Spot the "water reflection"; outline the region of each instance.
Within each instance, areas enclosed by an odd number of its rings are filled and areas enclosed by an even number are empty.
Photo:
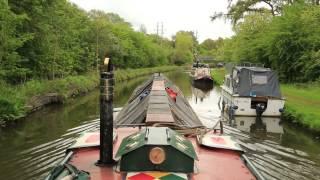
[[[256,136],[257,137],[264,137],[269,133],[278,134],[280,135],[284,133],[283,127],[281,123],[281,119],[280,118],[272,117],[265,117],[261,118],[253,117],[235,117],[234,123],[233,127],[245,132],[249,132]]]
[[[205,93],[206,93],[210,92],[213,88],[213,82],[211,81],[196,81],[192,80],[192,84],[193,88],[195,88],[200,90]]]
[[[210,94],[210,92],[213,88],[213,84],[212,82],[196,81],[193,80],[192,83],[192,93],[194,97],[195,95],[195,103],[199,102],[197,101],[203,102],[204,98],[208,97]]]

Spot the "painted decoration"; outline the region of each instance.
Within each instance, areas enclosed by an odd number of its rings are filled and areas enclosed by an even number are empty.
[[[186,174],[180,173],[161,172],[133,172],[131,173],[127,173],[127,177],[126,180],[186,180],[188,179]]]
[[[228,149],[232,150],[243,151],[239,144],[236,141],[235,142],[231,136],[221,135],[211,134],[207,134],[203,136],[201,140],[200,138],[200,144],[206,146],[215,148]]]

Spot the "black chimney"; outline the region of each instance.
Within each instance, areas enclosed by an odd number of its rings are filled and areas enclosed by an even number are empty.
[[[106,57],[103,62],[100,68],[100,158],[97,163],[97,165],[105,166],[103,165],[113,164],[114,160],[113,159],[113,104],[112,106],[113,100],[114,80],[113,65],[110,59]]]

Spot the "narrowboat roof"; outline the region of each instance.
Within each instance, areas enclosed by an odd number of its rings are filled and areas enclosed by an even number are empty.
[[[180,90],[164,76],[156,74],[141,86],[136,89],[131,97],[128,102],[119,113],[115,121],[118,126],[123,126],[129,124],[145,124],[150,125],[156,123],[164,123],[169,124],[175,126],[182,126],[190,128],[199,127],[203,126],[202,122],[199,119]],[[170,95],[166,91],[170,92],[175,97],[170,97]]]

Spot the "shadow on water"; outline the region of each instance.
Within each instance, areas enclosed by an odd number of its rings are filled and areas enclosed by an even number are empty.
[[[44,177],[52,167],[64,157],[66,149],[80,133],[90,130],[95,130],[99,128],[98,90],[87,95],[67,102],[66,104],[47,107],[31,115],[15,127],[0,132],[0,179],[40,179]],[[320,142],[315,140],[309,134],[282,122],[280,119],[272,118],[264,118],[258,123],[255,118],[245,117],[235,118],[234,127],[229,126],[225,126],[225,133],[234,136],[237,140],[247,152],[249,157],[267,179],[307,179],[312,180],[320,179]],[[220,119],[220,111],[217,104],[220,96],[220,88],[216,86],[208,87],[203,84],[199,85],[193,84],[188,74],[181,72],[166,73],[168,78],[180,88],[199,117],[206,126],[211,127]],[[135,88],[149,77],[143,77],[120,83],[116,83],[114,107],[120,107],[124,105]]]

